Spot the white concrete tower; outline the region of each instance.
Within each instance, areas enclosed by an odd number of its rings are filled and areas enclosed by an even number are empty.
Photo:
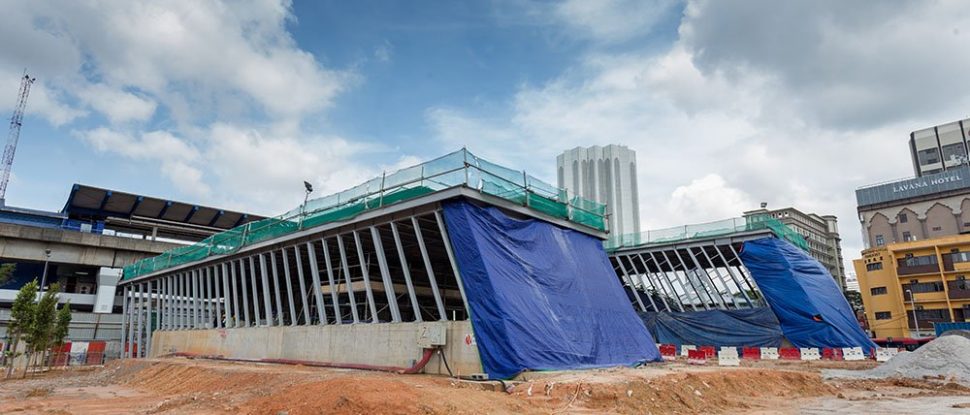
[[[609,145],[604,147],[594,146],[585,148],[579,147],[564,152],[557,157],[558,186],[567,190],[571,198],[577,195],[606,205],[609,216],[609,227],[611,235],[620,235],[640,232],[636,153],[623,145]]]

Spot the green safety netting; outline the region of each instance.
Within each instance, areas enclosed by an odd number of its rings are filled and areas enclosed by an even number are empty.
[[[618,235],[613,236],[604,243],[606,250],[611,252],[621,248],[625,248],[711,237],[740,232],[767,229],[771,230],[777,237],[784,239],[808,252],[808,244],[804,237],[778,220],[767,215],[753,215],[742,218],[733,218],[709,223],[697,224],[637,233]]]
[[[125,280],[212,256],[232,253],[245,246],[268,240],[303,229],[349,219],[369,210],[386,206],[457,186],[463,186],[520,204],[553,217],[564,219],[602,231],[606,230],[606,205],[578,197],[568,197],[565,191],[542,181],[522,171],[514,170],[489,162],[463,149],[433,160],[378,177],[339,193],[311,200],[302,206],[279,216],[251,222],[211,236],[195,244],[172,249],[158,256],[141,260],[123,268]]]

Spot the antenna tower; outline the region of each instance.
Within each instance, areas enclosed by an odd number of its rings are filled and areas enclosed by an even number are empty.
[[[2,157],[2,172],[0,172],[0,206],[4,203],[7,186],[20,133],[27,98],[32,84],[36,79],[29,76],[25,71],[21,83],[18,95],[18,100],[11,118],[8,139]]]

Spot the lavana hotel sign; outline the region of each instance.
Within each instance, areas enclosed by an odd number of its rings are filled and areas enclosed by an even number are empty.
[[[946,183],[962,181],[964,179],[958,174],[952,174],[946,173],[947,175],[940,177],[935,177],[930,179],[924,178],[913,179],[909,182],[893,184],[892,191],[895,193],[916,190],[922,188]]]
[[[966,166],[931,175],[865,187],[856,190],[858,206],[864,206],[904,199],[941,192],[970,188],[970,167]]]

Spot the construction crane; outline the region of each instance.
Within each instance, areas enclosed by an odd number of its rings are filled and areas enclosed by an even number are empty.
[[[3,205],[5,201],[5,195],[22,124],[23,117],[27,99],[31,86],[36,79],[29,76],[25,71],[21,83],[18,95],[18,100],[11,118],[8,139],[2,157],[2,172],[0,172],[0,205]]]

